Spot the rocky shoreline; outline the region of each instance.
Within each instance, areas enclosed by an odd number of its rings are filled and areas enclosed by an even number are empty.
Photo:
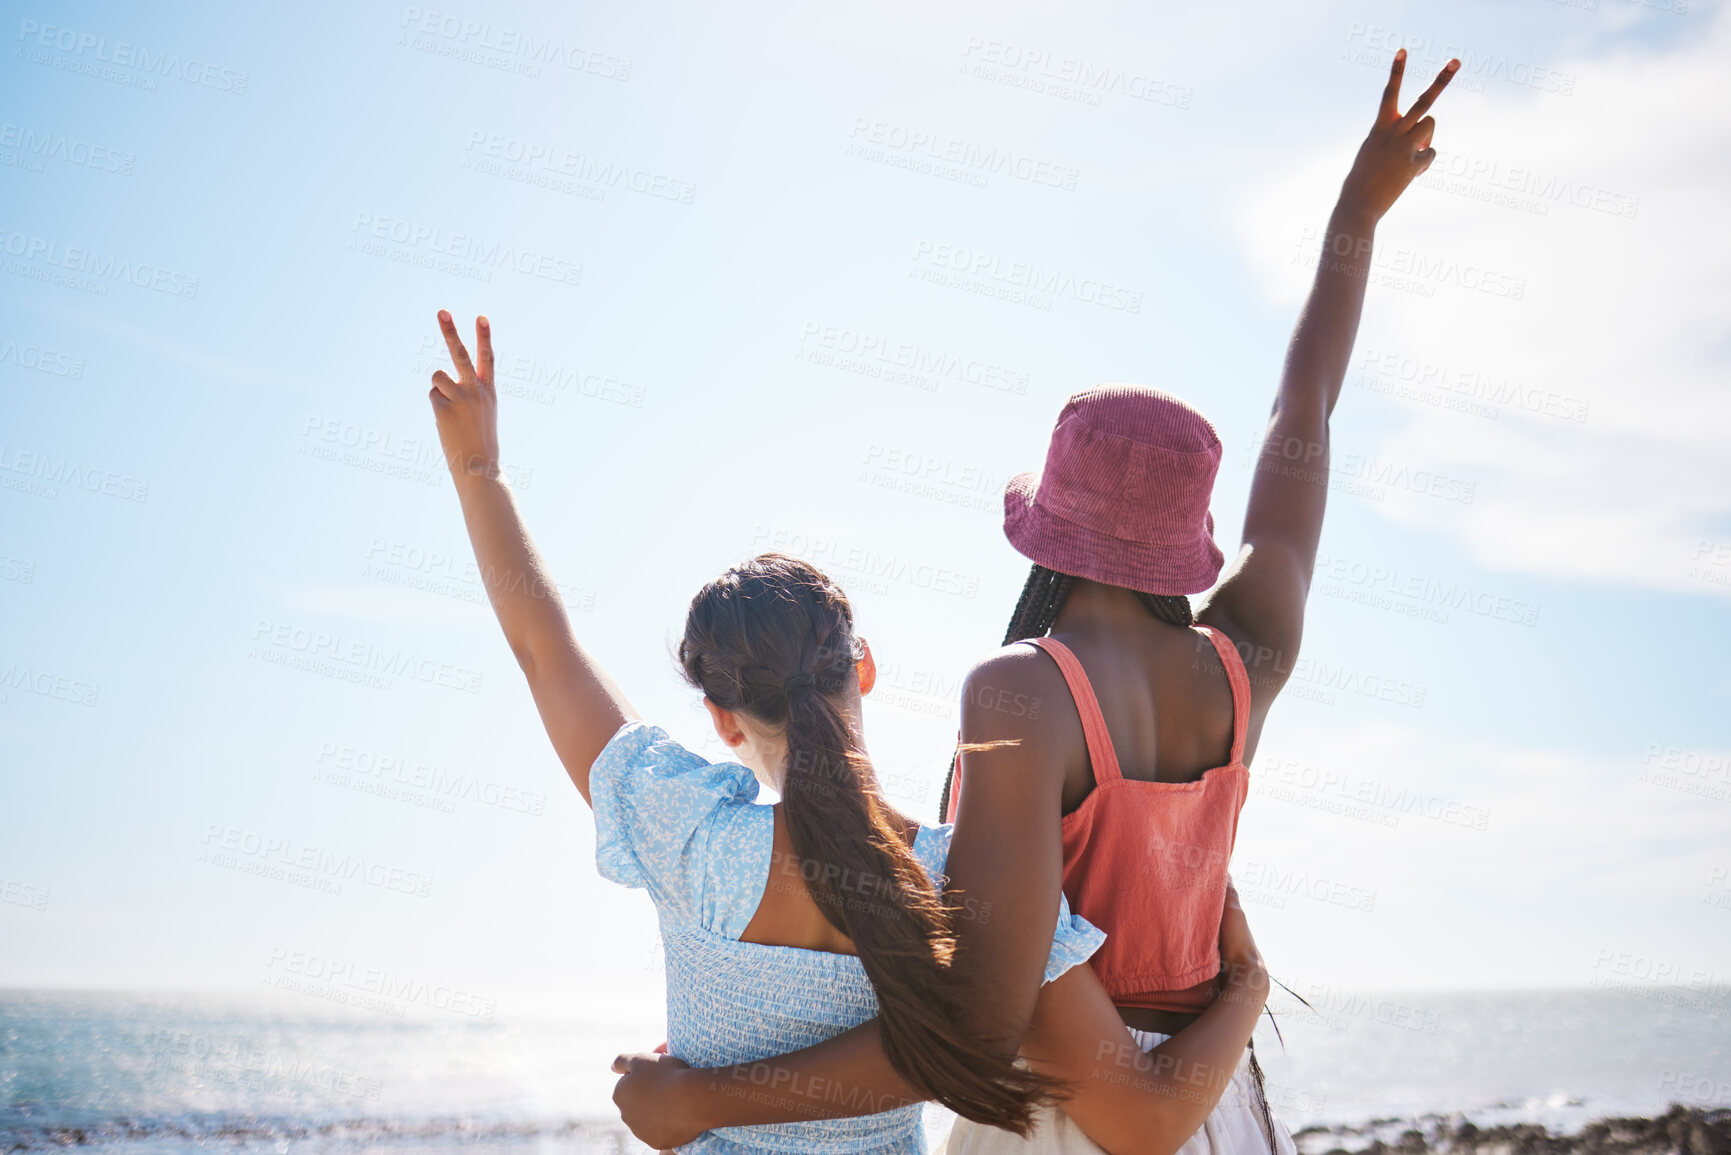
[[[1508,1124],[1482,1128],[1459,1117],[1428,1116],[1414,1120],[1379,1119],[1360,1127],[1306,1127],[1293,1134],[1301,1152],[1311,1155],[1532,1155],[1731,1155],[1731,1108],[1696,1108],[1674,1104],[1664,1114],[1653,1117],[1602,1118],[1568,1134],[1553,1133],[1542,1125],[1529,1123]]]
[[[513,1155],[532,1144],[539,1155],[588,1155],[641,1149],[616,1121],[584,1119],[485,1122],[465,1119],[398,1120],[365,1118],[319,1123],[245,1116],[184,1116],[162,1119],[117,1118],[99,1122],[49,1124],[28,1119],[29,1111],[0,1112],[0,1155],[80,1147],[108,1146],[165,1153],[229,1149],[249,1154],[273,1148],[339,1155],[368,1152],[406,1155]],[[1362,1125],[1308,1126],[1293,1133],[1301,1155],[1731,1155],[1731,1107],[1702,1109],[1675,1105],[1658,1117],[1607,1117],[1568,1133],[1556,1133],[1537,1123],[1515,1123],[1481,1127],[1458,1115],[1374,1119]]]

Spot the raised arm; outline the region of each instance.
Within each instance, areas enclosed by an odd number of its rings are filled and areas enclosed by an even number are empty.
[[[1253,646],[1250,667],[1254,718],[1259,722],[1289,674],[1301,640],[1303,615],[1324,515],[1329,477],[1329,419],[1339,395],[1360,321],[1377,223],[1409,184],[1429,167],[1436,153],[1430,146],[1436,122],[1426,113],[1457,70],[1460,61],[1452,59],[1404,115],[1397,108],[1406,52],[1397,51],[1374,123],[1343,184],[1323,238],[1315,278],[1288,346],[1283,372],[1253,476],[1240,551],[1216,591],[1197,616],[1202,623],[1222,628],[1240,647]]]
[[[1015,701],[1018,694],[1057,704],[1071,699],[1051,663],[1026,651],[1007,651],[974,669],[964,693],[963,741],[989,748],[963,756],[963,789],[947,871],[969,906],[957,926],[957,966],[981,1035],[1016,1051],[1039,1022],[1048,1028],[1031,1040],[1043,1063],[1065,1065],[1093,1046],[1128,1036],[1097,981],[1091,993],[1079,978],[1058,991],[1066,1011],[1039,1018],[1041,964],[1055,923],[1061,866],[1060,823],[1064,752],[1051,744],[1059,728],[979,705],[988,689],[993,701]],[[1252,490],[1242,548],[1227,579],[1197,616],[1234,639],[1286,657],[1263,669],[1250,662],[1255,718],[1263,717],[1296,652],[1325,503],[1328,423],[1356,336],[1376,221],[1432,160],[1433,120],[1425,114],[1459,65],[1453,60],[1403,117],[1396,108],[1405,52],[1397,54],[1377,118],[1341,190],[1313,287],[1293,336]],[[894,1107],[918,1097],[884,1058],[875,1023],[868,1023],[821,1044],[759,1063],[699,1071],[667,1056],[620,1056],[615,1102],[640,1140],[669,1148],[713,1127],[862,1114]],[[1215,1047],[1248,1024],[1233,1018],[1225,1035],[1221,1023],[1243,1006],[1229,1004],[1199,1036],[1197,1023],[1172,1040],[1181,1056],[1192,1046]],[[1087,1114],[1110,1100],[1095,1086],[1078,1108]],[[1171,1088],[1143,1075],[1139,1086],[1157,1100]],[[1293,440],[1307,473],[1284,469]],[[1054,1034],[1053,1025],[1068,1019],[1075,1030]],[[1135,1111],[1120,1101],[1102,1110],[1109,1112]],[[1204,1101],[1211,1110],[1221,1087]]]
[[[429,397],[483,582],[512,652],[523,671],[555,751],[587,803],[590,766],[620,725],[637,717],[614,683],[577,642],[556,588],[521,519],[499,462],[494,364],[489,321],[483,316],[476,320],[477,361],[473,364],[448,311],[440,311],[437,318],[458,376],[435,372]]]

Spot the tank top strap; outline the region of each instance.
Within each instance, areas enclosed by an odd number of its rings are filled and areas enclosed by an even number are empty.
[[[1095,693],[1088,678],[1079,661],[1068,647],[1051,637],[1023,639],[1045,652],[1056,662],[1072,695],[1082,722],[1086,744],[1096,784],[1121,778],[1120,766]]]
[[[1246,741],[1250,709],[1250,688],[1248,676],[1241,657],[1234,644],[1224,633],[1212,627],[1197,624],[1194,628],[1204,633],[1213,645],[1228,676],[1234,707],[1234,720],[1230,764],[1241,763]]]

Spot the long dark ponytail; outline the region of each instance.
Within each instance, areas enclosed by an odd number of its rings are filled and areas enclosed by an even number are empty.
[[[1045,636],[1051,630],[1076,580],[1075,576],[1061,573],[1034,563],[1020,596],[1001,644],[1006,646],[1027,639]],[[1188,596],[1153,594],[1137,591],[1140,599],[1155,618],[1168,624],[1187,628],[1195,623]],[[939,816],[942,821],[948,816],[957,760],[953,758],[939,801]]]
[[[864,650],[854,633],[851,607],[842,591],[823,573],[800,559],[767,553],[735,567],[705,586],[693,599],[677,654],[687,680],[718,706],[783,730],[787,745],[787,772],[782,792],[783,814],[807,889],[831,925],[851,939],[876,993],[884,1051],[895,1070],[917,1088],[969,1120],[1027,1134],[1034,1105],[1052,1096],[1059,1086],[968,1035],[967,997],[950,969],[955,947],[954,914],[903,839],[902,821],[884,799],[869,759],[840,705]]]

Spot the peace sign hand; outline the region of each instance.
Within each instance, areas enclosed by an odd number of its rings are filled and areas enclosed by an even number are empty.
[[[1341,206],[1370,214],[1373,220],[1384,215],[1409,184],[1427,169],[1437,155],[1431,145],[1436,123],[1427,112],[1461,65],[1457,58],[1447,62],[1434,80],[1403,116],[1398,109],[1398,98],[1406,57],[1405,48],[1396,52],[1375,122],[1358,152],[1341,192]]]
[[[476,319],[477,363],[472,363],[449,312],[441,310],[437,317],[458,377],[454,379],[442,369],[432,374],[433,387],[429,393],[444,454],[454,478],[498,476],[497,398],[493,383],[494,363],[489,321],[483,316]]]

